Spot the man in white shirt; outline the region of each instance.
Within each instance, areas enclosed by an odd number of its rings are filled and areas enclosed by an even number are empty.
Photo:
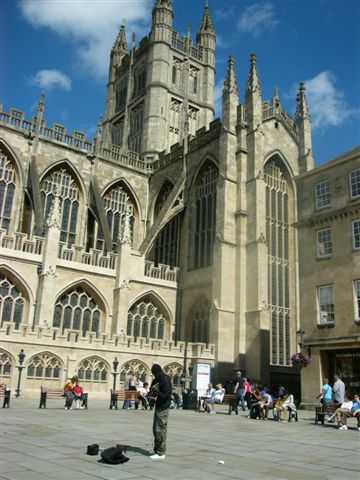
[[[219,404],[222,403],[225,393],[225,389],[223,388],[221,383],[219,383],[216,387],[215,391],[213,393],[211,398],[205,400],[205,406],[207,410],[207,412],[211,414],[215,414],[216,413],[214,407],[215,404]]]
[[[338,422],[339,430],[347,430],[346,421],[346,416],[350,414],[353,406],[353,402],[349,400],[346,399],[341,405],[341,407],[336,409],[335,414],[337,422]]]
[[[334,378],[333,393],[333,397],[334,403],[338,404],[342,404],[344,402],[345,392],[345,385],[341,380],[338,375],[335,375]]]

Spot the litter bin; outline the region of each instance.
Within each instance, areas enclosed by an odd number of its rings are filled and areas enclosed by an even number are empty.
[[[185,390],[182,392],[183,402],[182,406],[184,410],[185,409],[196,410],[197,408],[197,401],[198,403],[197,394],[197,390],[193,389],[188,389],[190,390]]]

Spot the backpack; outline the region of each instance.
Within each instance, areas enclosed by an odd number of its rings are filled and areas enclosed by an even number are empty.
[[[101,456],[103,461],[108,464],[118,464],[128,462],[129,458],[123,455],[122,450],[123,452],[122,448],[118,448],[118,446],[114,447],[112,447],[104,450],[101,452]]]

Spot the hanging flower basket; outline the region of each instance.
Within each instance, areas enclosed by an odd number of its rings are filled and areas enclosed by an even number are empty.
[[[300,368],[305,368],[310,364],[312,360],[310,356],[307,355],[302,352],[298,352],[291,355],[290,359],[293,367]]]

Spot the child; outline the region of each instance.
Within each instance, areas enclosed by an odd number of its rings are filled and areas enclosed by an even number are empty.
[[[74,399],[76,403],[76,408],[77,410],[82,409],[80,410],[84,409],[83,402],[83,389],[79,384],[79,380],[77,379],[74,387],[73,388],[74,395]]]

